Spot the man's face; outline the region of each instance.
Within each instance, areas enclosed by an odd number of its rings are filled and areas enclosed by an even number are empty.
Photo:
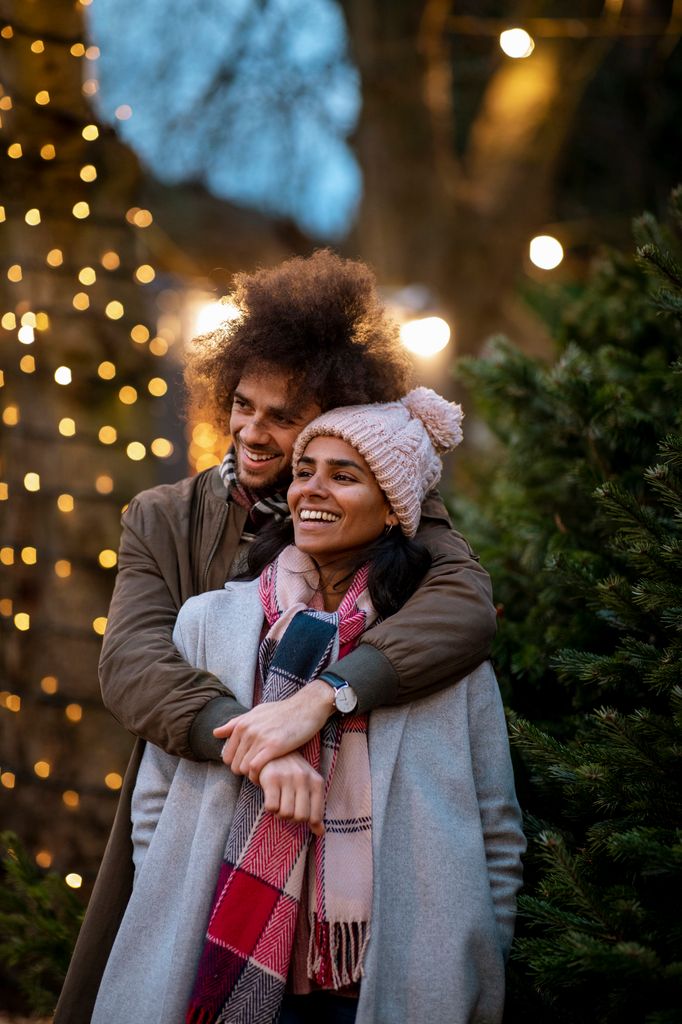
[[[230,429],[237,457],[237,476],[242,485],[255,490],[271,490],[290,483],[292,451],[296,438],[306,424],[320,414],[321,409],[315,401],[302,407],[300,401],[295,408],[291,403],[292,388],[289,375],[278,373],[276,369],[259,367],[244,373],[235,390],[230,419]]]

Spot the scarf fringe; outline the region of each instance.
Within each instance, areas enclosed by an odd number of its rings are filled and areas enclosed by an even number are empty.
[[[310,935],[307,964],[308,977],[322,987],[336,990],[360,981],[363,973],[363,962],[370,935],[369,922],[334,922],[320,921],[315,914],[310,914]]]

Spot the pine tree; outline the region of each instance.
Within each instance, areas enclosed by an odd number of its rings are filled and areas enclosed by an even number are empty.
[[[507,443],[479,522],[486,526],[477,539],[490,557],[496,589],[505,596],[497,657],[509,702],[523,717],[512,716],[512,733],[527,774],[521,785],[531,839],[526,892],[521,898],[521,933],[515,945],[509,1020],[528,1019],[530,998],[533,1019],[560,1022],[639,1022],[669,1024],[682,1018],[682,928],[679,923],[682,873],[682,418],[682,262],[676,253],[682,233],[682,189],[673,196],[670,230],[645,215],[634,228],[640,245],[636,261],[615,257],[604,263],[582,297],[564,314],[559,335],[561,353],[555,366],[546,367],[499,345],[494,363],[468,363],[467,376],[484,399],[492,429]]]

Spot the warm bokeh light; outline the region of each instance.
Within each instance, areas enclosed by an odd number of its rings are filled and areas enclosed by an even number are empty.
[[[12,312],[6,312],[2,317],[0,321],[0,325],[7,330],[12,330],[16,329],[17,323],[15,314]]]
[[[7,789],[11,789],[15,788],[16,778],[15,774],[9,771],[5,771],[0,774],[0,784]]]
[[[113,490],[114,485],[113,478],[107,474],[99,474],[95,481],[95,488],[98,493],[103,495],[110,494]]]
[[[62,799],[65,805],[70,808],[76,808],[79,806],[80,800],[79,794],[73,790],[65,790],[62,795]]]
[[[138,344],[144,344],[149,339],[150,335],[149,329],[144,324],[135,324],[130,332],[130,336],[133,341]]]
[[[50,266],[55,267],[61,266],[63,262],[63,254],[61,250],[57,248],[53,248],[48,253],[46,257],[46,261]]]
[[[410,320],[403,324],[400,329],[401,341],[409,351],[422,357],[431,357],[446,347],[450,339],[450,328],[446,321],[438,317],[426,317]]]
[[[79,271],[78,276],[80,283],[86,286],[94,284],[96,280],[96,271],[91,266],[85,266]]]
[[[90,213],[89,204],[84,201],[80,201],[73,205],[72,212],[73,216],[77,219],[84,219],[88,217]]]
[[[35,100],[36,104],[41,105],[46,105],[50,103],[50,96],[48,90],[41,90],[35,95]]]
[[[16,426],[20,421],[20,411],[18,406],[11,404],[4,408],[2,415],[2,422],[7,426]]]
[[[120,265],[120,258],[116,252],[112,250],[109,250],[102,254],[101,259],[102,266],[109,271],[117,270]]]
[[[54,378],[57,383],[64,386],[69,385],[72,381],[72,373],[69,367],[63,366],[59,366],[54,374]]]
[[[159,377],[153,377],[148,383],[148,390],[151,395],[155,397],[162,397],[168,392],[168,386],[166,381]]]
[[[124,314],[124,306],[119,300],[112,300],[105,306],[105,313],[107,317],[113,320],[120,319]]]
[[[97,179],[97,171],[94,165],[90,164],[86,164],[80,169],[79,176],[85,182],[89,183]]]
[[[21,549],[21,558],[25,565],[33,565],[37,563],[37,549],[32,546],[27,546]]]
[[[121,788],[123,779],[119,773],[115,772],[109,772],[105,777],[104,781],[106,786],[110,789],[114,790],[118,790]]]
[[[70,888],[79,889],[82,885],[82,876],[74,871],[65,876],[65,882]],[[92,0],[78,0],[83,5],[87,7]]]
[[[53,676],[46,676],[41,679],[40,685],[43,692],[48,695],[53,695],[57,693],[58,689],[58,679]]]
[[[35,860],[38,866],[44,869],[48,869],[53,863],[53,856],[48,850],[39,850],[35,856]]]
[[[564,253],[562,245],[555,237],[547,235],[541,235],[532,239],[529,248],[529,254],[531,262],[540,269],[549,270],[556,268],[562,261],[564,257]]]
[[[11,159],[18,159],[22,157],[23,153],[21,144],[17,143],[13,143],[8,147],[7,152]]]
[[[35,372],[36,366],[35,358],[31,355],[26,355],[21,358],[19,365],[22,372],[29,374]]]
[[[7,272],[7,276],[8,280],[14,283],[22,282],[23,276],[22,267],[18,264],[13,264],[8,268]]]
[[[50,774],[51,770],[51,766],[49,762],[43,761],[39,761],[34,764],[33,768],[36,775],[41,778],[48,778]]]
[[[63,579],[68,578],[71,574],[72,569],[70,560],[60,559],[54,564],[54,571],[56,576]]]
[[[142,264],[136,270],[134,276],[138,283],[143,284],[151,283],[155,278],[156,274],[154,268],[148,264]]]
[[[72,304],[75,309],[79,311],[83,311],[89,308],[90,304],[90,298],[88,294],[84,292],[78,292],[73,297]]]
[[[36,492],[40,490],[40,477],[38,473],[34,472],[27,472],[24,477],[24,487],[31,492]]]
[[[93,124],[89,124],[84,127],[82,131],[82,137],[87,141],[93,141],[97,139],[99,135],[99,130],[97,126]]]
[[[99,563],[102,567],[107,569],[115,567],[117,563],[117,552],[111,549],[103,549],[98,556]]]
[[[117,431],[112,425],[104,425],[99,429],[98,438],[101,443],[107,445],[115,443],[117,439]]]
[[[515,59],[521,59],[526,58],[531,55],[534,49],[535,45],[534,41],[526,30],[519,28],[512,28],[502,32],[499,39],[500,46],[504,53],[508,56]]]
[[[92,627],[95,633],[99,635],[104,635],[106,628],[107,622],[107,618],[104,616],[100,616],[95,618],[92,622]]]
[[[127,456],[133,461],[142,461],[146,456],[146,448],[141,442],[135,441],[130,443],[127,445],[126,452]]]
[[[31,226],[35,226],[41,223],[41,215],[39,209],[33,208],[27,211],[25,215],[25,222]]]
[[[40,150],[40,154],[41,158],[48,161],[54,159],[56,155],[56,150],[54,144],[48,143],[42,146]]]
[[[151,450],[154,455],[160,458],[169,458],[173,453],[174,447],[171,441],[165,438],[155,438],[151,444]]]
[[[57,501],[57,506],[60,511],[66,513],[72,512],[74,508],[74,499],[72,495],[67,493],[63,493],[58,496]]]
[[[74,436],[76,432],[76,425],[74,420],[69,417],[64,417],[59,421],[58,428],[60,434],[66,437]]]
[[[77,703],[70,703],[64,709],[66,718],[73,723],[80,722],[83,716],[83,710],[81,705]]]
[[[150,340],[149,349],[152,354],[158,357],[164,356],[168,351],[168,343],[164,338],[156,337]]]
[[[137,400],[138,396],[137,390],[133,387],[129,385],[124,385],[119,391],[118,395],[119,399],[123,404],[130,405],[134,404]]]
[[[116,374],[116,366],[110,361],[105,360],[99,364],[97,372],[98,372],[99,377],[105,380],[109,380],[114,378]]]
[[[20,343],[28,345],[33,343],[35,338],[34,329],[32,326],[26,325],[22,325],[18,332],[18,339]]]
[[[40,39],[35,39],[31,44],[30,48],[32,53],[42,53],[45,51],[45,47],[44,42]]]

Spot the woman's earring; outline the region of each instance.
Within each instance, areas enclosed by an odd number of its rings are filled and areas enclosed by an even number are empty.
[[[392,531],[394,524],[392,523],[386,523],[384,530],[384,535],[387,536]]]

